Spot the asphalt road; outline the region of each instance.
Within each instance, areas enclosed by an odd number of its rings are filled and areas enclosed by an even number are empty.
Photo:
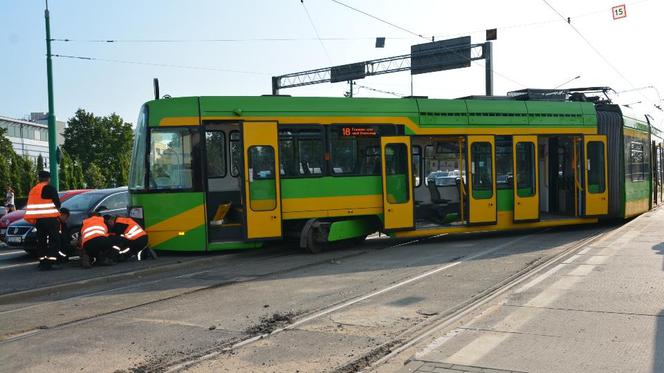
[[[141,262],[85,271],[71,264],[58,271],[40,274],[30,265],[14,267],[9,266],[30,262],[24,257],[0,248],[0,281],[12,280],[13,288],[0,295],[0,366],[7,371],[186,371],[301,372],[324,371],[349,372],[364,368],[410,337],[416,330],[448,314],[518,274],[586,239],[614,227],[587,226],[573,228],[503,234],[480,234],[438,237],[415,241],[370,240],[360,247],[335,249],[319,255],[309,255],[287,245],[274,246],[267,249],[210,256],[165,256],[154,262]],[[24,296],[11,298],[16,291],[26,292]],[[48,291],[32,291],[41,287]]]

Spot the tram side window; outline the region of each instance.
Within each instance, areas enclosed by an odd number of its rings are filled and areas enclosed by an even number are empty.
[[[276,188],[275,165],[275,157],[274,148],[270,146],[251,146],[248,150],[249,172],[250,176],[249,185],[249,196],[251,209],[255,211],[270,211],[276,209]]]
[[[463,159],[459,157],[465,150],[465,145],[457,139],[452,139],[448,140],[435,142],[435,147],[432,145],[426,145],[424,155],[424,163],[425,185],[432,183],[438,187],[456,187],[456,179],[460,178],[465,181],[465,171],[463,165]]]
[[[417,145],[413,145],[411,150],[412,154],[412,171],[414,179],[414,183],[415,187],[419,187],[421,185],[422,175],[421,176],[422,170],[421,164],[422,162],[422,150],[421,146]]]
[[[295,177],[318,176],[324,174],[324,148],[323,143],[322,130],[318,129],[279,129],[279,143],[280,175],[287,177]]]
[[[147,132],[146,124],[147,120],[147,108],[143,107],[140,112],[135,131],[134,140],[134,144],[129,175],[129,190],[145,190],[145,182],[146,178],[145,171],[147,140],[146,138]]]
[[[536,169],[535,164],[535,156],[534,143],[530,142],[518,142],[516,145],[516,158],[517,168],[516,181],[517,195],[520,197],[529,197],[535,195],[535,173]]]
[[[150,148],[150,189],[155,190],[167,190],[190,189],[193,187],[193,161],[192,130],[187,128],[167,129],[152,129],[151,135]]]
[[[375,126],[359,125],[350,125],[346,126],[336,125],[330,127],[330,136],[331,170],[334,175],[347,176],[355,175],[362,176],[366,176],[381,175],[381,167],[380,136],[391,135],[397,134],[394,126],[390,125],[379,125]]]
[[[472,183],[472,194],[474,199],[487,199],[493,197],[493,180],[492,157],[492,148],[491,143],[485,142],[476,142],[471,144],[471,155],[472,161],[471,165]]]
[[[207,131],[205,135],[206,142],[207,162],[207,170],[209,178],[221,178],[226,176],[226,150],[225,133],[222,131]]]
[[[232,177],[238,177],[240,173],[241,165],[241,158],[242,150],[240,140],[240,131],[231,131],[229,136],[230,160],[230,173]]]
[[[631,176],[631,181],[641,181],[645,180],[645,171],[646,167],[644,153],[644,143],[634,141],[630,143],[630,147],[629,168]]]
[[[605,165],[604,143],[595,141],[588,143],[587,147],[588,157],[587,155],[588,163],[588,189],[589,193],[603,193],[605,190]]]
[[[386,180],[387,199],[389,203],[396,204],[401,204],[409,201],[409,196],[408,163],[407,145],[403,144],[387,144],[385,148]]]
[[[499,189],[508,189],[512,188],[513,182],[513,171],[512,148],[512,139],[508,136],[496,136],[495,140],[496,152],[495,158],[496,162],[496,187]]]

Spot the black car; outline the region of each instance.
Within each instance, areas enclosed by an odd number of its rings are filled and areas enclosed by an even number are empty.
[[[127,216],[127,208],[129,201],[129,196],[127,187],[122,187],[118,188],[94,190],[74,196],[62,203],[62,207],[68,208],[71,214],[67,222],[67,226],[69,241],[78,238],[82,222],[86,218],[93,212],[97,212],[104,214],[119,216]],[[17,247],[22,247],[29,255],[36,255],[36,228],[25,220],[21,219],[9,225],[7,229],[6,240],[7,245]]]

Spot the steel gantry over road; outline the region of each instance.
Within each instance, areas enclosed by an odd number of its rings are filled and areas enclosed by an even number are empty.
[[[485,73],[486,95],[493,96],[492,42],[488,41],[483,43],[471,44],[470,36],[411,46],[411,53],[350,64],[321,68],[272,77],[272,95],[279,95],[281,89],[305,86],[324,83],[332,83],[362,79],[366,77],[406,71],[411,71],[411,75],[465,67],[469,67],[472,61],[485,59]]]

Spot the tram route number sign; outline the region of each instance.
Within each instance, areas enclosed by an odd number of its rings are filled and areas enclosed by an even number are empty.
[[[627,6],[624,4],[612,7],[612,12],[613,18],[614,20],[624,18],[627,16],[626,7]]]
[[[376,129],[372,127],[342,127],[342,136],[347,137],[353,136],[358,137],[376,137],[377,133]]]

